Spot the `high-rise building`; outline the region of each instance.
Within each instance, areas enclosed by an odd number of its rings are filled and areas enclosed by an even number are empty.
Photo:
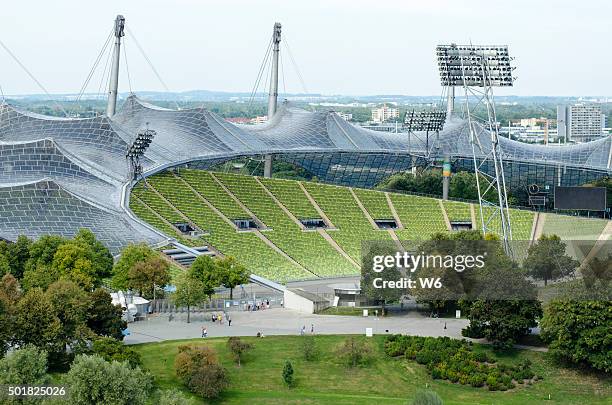
[[[377,108],[372,109],[372,121],[380,123],[395,119],[399,119],[399,108],[389,107],[385,104],[383,107]]]
[[[557,111],[557,124],[559,136],[565,137],[566,141],[579,143],[586,142],[602,137],[604,134],[605,120],[605,116],[602,112],[601,106],[597,104],[577,104],[568,106],[558,106]]]

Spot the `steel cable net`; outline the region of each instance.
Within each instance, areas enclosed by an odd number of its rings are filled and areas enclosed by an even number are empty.
[[[424,156],[424,133],[382,133],[357,127],[345,121],[331,111],[309,112],[283,102],[274,118],[263,125],[235,125],[204,109],[171,110],[155,106],[130,96],[112,118],[102,117],[82,119],[49,117],[29,112],[4,104],[0,105],[0,155],[3,159],[0,174],[0,190],[8,198],[11,194],[22,195],[24,184],[36,191],[40,182],[47,182],[60,191],[54,191],[56,198],[48,201],[49,209],[38,206],[47,215],[33,215],[36,225],[23,216],[39,191],[28,192],[28,197],[4,206],[0,216],[3,223],[11,217],[22,219],[11,222],[12,229],[1,228],[0,237],[11,239],[21,233],[36,237],[50,232],[70,236],[83,226],[88,226],[110,246],[115,249],[131,240],[162,241],[164,237],[143,226],[128,216],[121,206],[124,184],[128,183],[128,169],[125,156],[127,148],[147,123],[157,134],[141,160],[145,177],[166,168],[191,162],[219,162],[238,156],[256,156],[274,151],[280,158],[303,166],[325,181],[370,187],[389,175],[410,168],[412,156]],[[566,146],[545,146],[525,144],[501,137],[500,144],[505,163],[515,168],[506,176],[524,182],[522,167],[537,167],[556,176],[558,167],[575,174],[579,180],[584,173],[600,176],[609,174],[610,139],[606,138],[582,144]],[[458,166],[472,158],[468,129],[465,120],[455,117],[447,121],[444,128],[437,137],[430,136],[434,158],[451,157]],[[485,146],[490,140],[488,132],[480,127],[478,135]],[[105,222],[128,225],[109,230]],[[58,221],[66,224],[60,229],[56,228]],[[75,204],[79,209],[67,208]]]

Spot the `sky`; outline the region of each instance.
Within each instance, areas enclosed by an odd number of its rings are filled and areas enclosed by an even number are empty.
[[[434,47],[441,43],[507,44],[514,59],[516,80],[512,89],[498,89],[495,94],[530,96],[612,96],[612,34],[612,2],[607,0],[566,1],[524,0],[501,1],[493,0],[218,0],[92,0],[18,0],[3,4],[0,37],[50,93],[78,93],[112,27],[116,14],[124,14],[127,25],[171,91],[206,90],[251,92],[275,22],[283,23],[283,41],[288,44],[308,93],[363,95],[391,94],[414,95],[440,95],[440,90]],[[128,33],[125,42],[130,81],[123,62],[119,90],[161,91],[165,89],[147,64]],[[24,94],[41,93],[40,89],[4,51],[0,48],[0,85],[5,94]],[[281,51],[283,70],[280,91],[304,92],[285,46]],[[87,92],[99,92],[104,59],[87,87]]]

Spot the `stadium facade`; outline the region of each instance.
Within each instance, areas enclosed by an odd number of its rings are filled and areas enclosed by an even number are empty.
[[[308,112],[284,102],[269,123],[255,126],[237,126],[202,108],[175,110],[156,107],[130,95],[114,116],[82,119],[49,117],[36,114],[3,103],[0,109],[0,238],[15,240],[20,233],[35,238],[48,233],[71,236],[81,227],[89,227],[116,253],[128,242],[164,243],[168,238],[135,217],[127,208],[131,188],[134,184],[125,155],[138,131],[147,127],[156,131],[156,136],[141,160],[145,177],[170,168],[188,166],[205,168],[239,157],[272,154],[277,158],[303,167],[324,182],[357,187],[371,187],[390,175],[425,163],[425,136],[421,133],[382,133],[357,127],[345,121],[332,111]],[[512,185],[578,185],[611,174],[611,138],[606,138],[582,144],[563,146],[544,146],[521,143],[504,138],[500,139],[506,170],[506,179]],[[430,155],[436,159],[450,158],[456,170],[474,168],[467,121],[454,116],[446,124],[443,131],[430,137]],[[489,134],[484,130],[479,133],[481,143],[490,142]]]

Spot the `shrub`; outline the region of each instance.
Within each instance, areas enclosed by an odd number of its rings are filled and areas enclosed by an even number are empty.
[[[486,382],[487,386],[490,391],[494,391],[498,389],[499,385],[498,381],[496,377],[490,375],[490,376],[487,377]]]
[[[81,355],[77,357],[63,380],[68,387],[68,404],[103,404],[132,405],[145,404],[152,389],[152,377],[138,368],[130,368],[126,362],[107,362],[102,357],[95,355]]]
[[[294,384],[294,370],[292,365],[290,361],[287,360],[284,365],[282,373],[282,377],[284,382],[288,387],[292,387]]]
[[[308,361],[312,361],[316,360],[319,354],[317,344],[314,336],[304,336],[302,339],[302,348],[304,359]]]
[[[469,383],[474,387],[481,387],[484,385],[485,381],[485,377],[481,374],[473,374],[469,379]]]
[[[409,404],[412,405],[443,405],[443,402],[440,396],[436,392],[432,391],[417,391],[414,398]]]
[[[134,350],[130,347],[115,339],[108,337],[102,337],[97,339],[93,342],[92,351],[93,353],[98,355],[108,361],[112,361],[127,362],[132,367],[136,367],[141,365],[141,359],[139,353]]]
[[[338,357],[344,361],[349,367],[355,367],[358,365],[367,365],[373,360],[373,350],[370,344],[362,340],[355,337],[349,337],[338,347],[337,352]]]
[[[160,397],[157,403],[159,405],[189,405],[191,401],[188,400],[179,390],[175,389],[165,390],[161,391]]]
[[[189,389],[189,390],[206,398],[213,398],[218,397],[221,392],[229,386],[228,376],[226,371],[223,367],[219,365],[216,352],[211,348],[207,346],[187,345],[177,347],[179,352],[175,359],[175,370],[176,374]]]
[[[239,367],[241,366],[241,360],[246,352],[252,349],[253,345],[249,343],[243,341],[238,337],[230,337],[227,342],[227,345],[234,359]]]
[[[45,385],[49,383],[50,379],[47,373],[47,353],[33,346],[29,345],[7,354],[4,358],[0,359],[0,384],[5,385]],[[18,404],[23,403],[22,398],[16,397],[5,397],[6,391],[4,388],[0,394],[0,403],[5,404]]]

